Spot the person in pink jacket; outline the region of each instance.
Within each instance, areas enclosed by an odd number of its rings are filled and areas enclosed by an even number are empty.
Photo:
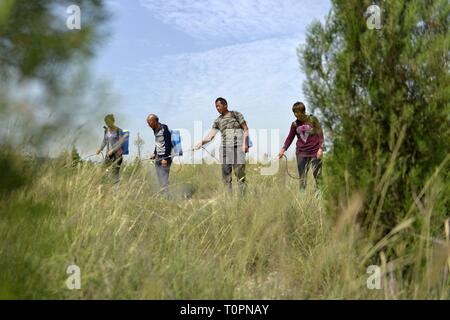
[[[280,151],[278,157],[281,158],[292,143],[295,137],[297,137],[296,150],[297,165],[300,179],[300,189],[304,190],[306,186],[306,179],[309,167],[312,167],[314,177],[317,183],[321,168],[321,160],[324,148],[324,135],[318,119],[312,115],[307,115],[305,105],[301,102],[295,102],[292,109],[296,119],[291,125],[290,131],[286,139],[283,147]]]

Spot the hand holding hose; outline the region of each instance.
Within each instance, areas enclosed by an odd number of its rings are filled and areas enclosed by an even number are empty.
[[[282,148],[279,153],[278,155],[278,159],[281,159],[285,154],[285,150],[286,149]]]
[[[194,146],[192,150],[195,151],[201,149],[203,145],[203,142],[200,142]]]
[[[319,148],[316,156],[318,158],[316,159],[321,159],[321,158],[323,154],[323,149],[321,148]]]

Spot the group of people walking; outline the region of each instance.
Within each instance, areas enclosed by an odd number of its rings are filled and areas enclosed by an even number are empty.
[[[229,191],[232,191],[232,172],[234,171],[241,193],[245,193],[247,186],[245,169],[246,165],[245,157],[250,148],[249,129],[244,116],[239,111],[229,111],[226,99],[220,97],[215,100],[215,107],[220,115],[213,123],[211,130],[203,139],[194,146],[193,150],[198,150],[214,139],[219,131],[221,135],[220,157],[222,168],[222,179]],[[291,125],[289,133],[277,157],[282,158],[297,136],[296,151],[297,164],[301,189],[306,188],[306,178],[309,168],[312,168],[314,177],[317,183],[321,169],[321,161],[324,149],[324,135],[318,119],[312,115],[307,115],[305,105],[301,102],[297,102],[291,107],[296,119]],[[172,161],[172,145],[171,132],[166,124],[161,123],[157,115],[151,113],[147,118],[147,124],[153,131],[155,138],[155,149],[150,158],[155,161],[156,173],[162,192],[166,192],[169,185],[169,178]],[[115,182],[119,182],[119,172],[123,159],[123,144],[128,138],[128,133],[116,126],[114,116],[110,114],[104,118],[106,126],[101,146],[97,151],[97,155],[106,147],[105,163],[111,170]]]

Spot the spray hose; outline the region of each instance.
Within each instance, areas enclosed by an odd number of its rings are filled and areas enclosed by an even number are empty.
[[[104,159],[105,157],[103,153],[103,152],[98,153],[100,154],[94,153],[96,154],[92,154],[82,158],[82,160],[86,160],[90,158],[98,155],[101,154],[102,158]]]
[[[282,157],[286,160],[285,161],[286,167],[285,165],[286,174],[291,178],[296,180],[300,180],[300,177],[294,175],[289,172],[288,164],[288,160],[285,154],[284,156],[284,153]],[[218,159],[205,148],[202,145],[202,149],[205,151],[213,158],[219,163],[221,163]]]
[[[290,173],[288,166],[288,160],[285,154],[282,156],[285,160],[285,166],[286,174],[293,179],[298,180],[300,180],[300,177],[298,177]],[[154,162],[157,160],[164,160],[177,157],[179,155],[169,155],[171,156],[156,159],[148,158],[141,160],[144,161],[150,161]],[[221,163],[217,158],[204,147],[202,145],[202,149],[210,156],[214,159],[219,163]],[[86,160],[94,156],[100,155],[96,153],[95,153],[82,158],[84,160]],[[174,173],[178,173],[182,170],[183,166],[181,159],[179,159],[179,163],[180,169]],[[100,153],[103,159],[105,159],[105,155],[101,151]],[[198,150],[195,149],[191,149],[190,152],[194,152]],[[118,161],[119,159],[115,160]]]
[[[288,160],[286,155],[284,153],[282,157],[286,160],[285,161],[286,174],[293,179],[297,180],[301,180],[299,179],[301,178],[294,175],[289,172],[288,164]]]

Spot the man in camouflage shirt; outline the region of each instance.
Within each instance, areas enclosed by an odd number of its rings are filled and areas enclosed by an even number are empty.
[[[212,129],[206,137],[194,147],[199,150],[205,144],[213,140],[217,132],[221,132],[222,138],[220,151],[222,163],[222,176],[224,182],[230,191],[232,190],[232,170],[234,170],[235,175],[238,180],[241,192],[244,193],[246,188],[245,165],[245,155],[249,149],[248,127],[242,113],[235,111],[229,111],[227,102],[224,98],[218,97],[215,102],[216,109],[221,114],[213,123]]]

